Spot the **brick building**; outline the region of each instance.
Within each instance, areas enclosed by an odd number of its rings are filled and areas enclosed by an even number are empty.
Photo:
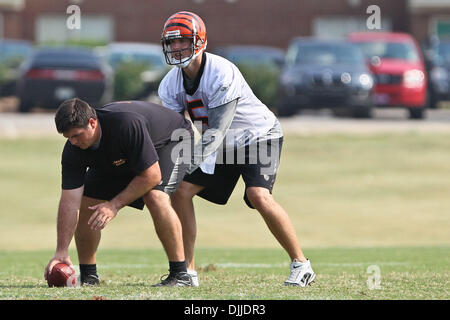
[[[25,7],[25,0],[0,0],[0,38],[17,38],[21,39],[24,38],[23,27],[22,29],[21,23],[22,19],[21,14]]]
[[[195,12],[203,18],[207,26],[209,47],[227,44],[254,44],[271,45],[284,48],[292,37],[297,36],[343,37],[348,31],[367,30],[366,21],[370,15],[366,11],[369,5],[376,5],[380,8],[381,26],[383,30],[389,30],[411,32],[420,40],[426,39],[429,34],[437,29],[430,21],[441,21],[445,27],[446,21],[450,21],[450,1],[446,0],[220,0],[41,0],[0,0],[0,38],[17,38],[40,42],[63,41],[69,39],[86,39],[102,41],[130,41],[159,42],[162,26],[168,17],[176,11],[187,10]],[[71,30],[66,27],[66,22],[70,14],[66,12],[68,7],[73,4],[78,5],[81,11],[81,30]],[[431,10],[427,3],[435,3]],[[440,15],[440,20],[436,20],[436,14]]]

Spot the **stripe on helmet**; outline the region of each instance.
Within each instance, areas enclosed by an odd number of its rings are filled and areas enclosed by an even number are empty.
[[[174,17],[168,20],[168,22],[172,22],[172,21],[176,22],[173,20],[185,20],[191,22],[192,22],[192,18],[182,17],[176,16],[178,17]]]
[[[188,30],[192,33],[193,31],[188,25],[181,23],[170,23],[164,28],[168,29],[166,28],[173,27],[182,27]]]
[[[197,16],[194,14],[189,12],[183,11],[178,13],[178,14],[182,15],[186,15],[191,17],[195,19],[198,24],[200,24],[200,21],[199,21]]]

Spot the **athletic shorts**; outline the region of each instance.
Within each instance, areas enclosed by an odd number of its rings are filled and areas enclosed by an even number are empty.
[[[245,152],[241,150],[235,150],[230,153],[224,152],[221,159],[217,159],[215,167],[214,174],[207,174],[202,172],[200,168],[189,174],[184,177],[184,181],[197,185],[206,187],[196,195],[206,200],[214,203],[223,205],[226,204],[241,176],[245,183],[245,190],[249,187],[262,187],[268,189],[271,194],[274,185],[279,164],[283,140],[283,137],[278,139],[268,140],[258,142],[253,145],[245,147]],[[254,209],[247,196],[244,190],[244,200],[249,207]],[[233,163],[230,163],[229,159],[234,159]]]
[[[87,171],[84,187],[84,195],[88,197],[109,201],[126,188],[131,181],[136,176],[114,176],[108,175],[92,168]],[[159,164],[161,171],[162,179],[160,184],[153,188],[153,190],[160,190],[170,195],[175,192],[175,191],[183,179],[187,169],[189,168],[189,164],[178,160],[174,162],[171,158],[171,154],[173,149],[179,142],[171,142],[157,150]],[[141,197],[127,205],[142,210],[145,205],[143,198]]]

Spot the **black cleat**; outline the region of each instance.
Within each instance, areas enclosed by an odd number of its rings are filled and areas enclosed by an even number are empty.
[[[161,277],[161,282],[151,286],[154,287],[180,287],[193,286],[193,284],[191,276],[186,272],[178,272],[180,273],[166,275],[168,276],[167,277],[163,279],[164,276]]]
[[[86,275],[88,276],[81,277],[81,286],[95,286],[100,284],[100,281],[98,275]]]

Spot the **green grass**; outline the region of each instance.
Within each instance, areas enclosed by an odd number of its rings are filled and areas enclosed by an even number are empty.
[[[450,299],[449,284],[449,264],[450,251],[448,247],[416,247],[398,248],[342,248],[312,249],[308,250],[309,256],[313,262],[317,277],[314,284],[306,288],[286,287],[282,285],[288,274],[288,263],[279,249],[201,249],[197,252],[201,286],[197,288],[152,288],[151,284],[159,282],[160,275],[166,273],[168,267],[163,253],[159,249],[139,250],[98,250],[99,273],[102,279],[100,287],[64,288],[48,288],[42,276],[43,270],[51,251],[16,252],[2,252],[3,259],[0,263],[0,299],[153,299],[206,299],[247,300],[344,299]],[[380,267],[380,289],[372,289],[367,285],[368,278],[373,274],[366,272],[371,264]]]
[[[167,271],[167,262],[161,245],[155,234],[149,212],[124,208],[103,232],[99,253],[99,268],[103,281],[100,288],[48,289],[43,279],[43,269],[53,254],[56,237],[56,213],[60,192],[60,155],[64,140],[60,137],[36,139],[0,140],[0,299],[89,299],[97,296],[109,299],[448,299],[450,232],[450,135],[442,133],[422,134],[413,132],[406,134],[385,134],[363,135],[338,134],[285,137],[281,164],[273,195],[290,215],[306,256],[310,258],[317,273],[316,284],[306,289],[286,288],[281,285],[288,274],[288,256],[279,246],[256,211],[248,209],[242,199],[244,187],[239,183],[227,206],[217,206],[196,198],[198,230],[196,262],[200,269],[202,287],[185,290],[157,289],[148,287]],[[377,264],[381,270],[381,289],[371,291],[367,285],[367,268]],[[72,261],[76,264],[76,250],[71,243]]]

